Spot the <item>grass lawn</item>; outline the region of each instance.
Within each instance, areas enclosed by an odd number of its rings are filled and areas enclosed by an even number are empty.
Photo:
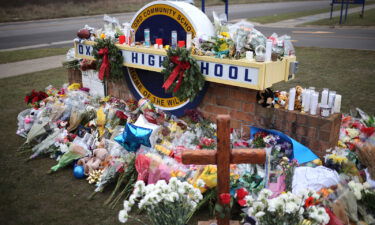
[[[314,86],[320,91],[324,88],[328,88],[337,91],[337,93],[342,95],[342,112],[348,112],[356,107],[358,107],[371,114],[375,115],[375,91],[374,93],[375,81],[374,77],[375,75],[375,51],[350,50],[340,49],[328,49],[309,47],[300,47],[296,49],[299,64],[299,70],[294,80],[287,82],[280,82],[272,87],[276,90],[289,90],[289,88],[298,85],[305,87]]]
[[[48,0],[30,0],[26,1],[22,0],[17,0],[9,1],[1,0],[0,17],[0,22],[20,21],[42,19],[60,18],[67,17],[93,15],[108,13],[116,13],[133,12],[138,10],[152,0],[107,0],[103,1],[99,0],[89,0],[85,1],[77,0],[56,0],[52,1]],[[252,3],[273,2],[298,1],[296,0],[231,0],[230,4]],[[224,4],[222,0],[206,0],[206,6]],[[200,7],[202,1],[195,1],[197,7]]]
[[[90,201],[86,199],[94,191],[94,186],[90,185],[85,181],[77,179],[73,177],[71,168],[67,167],[50,176],[46,174],[50,167],[56,163],[52,159],[38,158],[29,162],[25,163],[26,156],[16,156],[16,150],[25,140],[15,134],[17,125],[16,117],[26,106],[23,101],[24,96],[33,89],[42,90],[50,84],[59,87],[67,81],[66,69],[60,68],[51,70],[9,78],[0,79],[0,112],[3,119],[0,128],[0,141],[1,145],[0,158],[0,167],[4,176],[0,176],[0,224],[12,224],[16,225],[23,224],[51,224],[58,225],[75,224],[79,225],[96,224],[106,225],[111,224],[120,224],[117,220],[117,213],[122,208],[121,203],[113,210],[102,205],[113,189],[113,187],[108,187],[104,193],[98,194]],[[343,95],[343,110],[347,112],[352,107],[357,106],[371,114],[375,114],[375,95],[373,91],[375,84],[374,74],[375,68],[375,52],[350,50],[310,48],[296,48],[297,54],[300,64],[300,68],[296,79],[287,83],[283,82],[275,85],[274,89],[280,89],[285,90],[296,85],[309,86],[314,86],[320,89],[324,87],[336,90]],[[202,218],[207,219],[207,209],[194,216],[190,224],[194,224]]]
[[[1,64],[20,61],[45,57],[66,54],[69,48],[42,48],[40,49],[34,49],[20,50],[12,51],[0,52],[0,64]]]
[[[341,24],[341,26],[375,26],[375,9],[371,9],[369,10],[365,10],[363,19],[360,17],[360,13],[358,12],[359,13],[348,14],[346,22],[344,22],[344,14],[343,17],[343,24]],[[339,23],[340,21],[340,17],[335,17],[331,19],[333,20],[327,19],[325,19],[313,22],[302,24],[305,25],[317,25],[319,26],[324,25],[329,26],[340,25]]]
[[[297,12],[279,14],[275,14],[270,16],[265,16],[252,18],[248,19],[250,21],[260,23],[262,24],[273,23],[285,20],[314,15],[322,13],[325,13],[330,12],[330,6],[329,8],[327,4],[327,8],[323,9],[305,10],[307,11]],[[366,5],[373,4],[375,3],[375,0],[368,0],[367,2],[366,0]],[[340,10],[341,6],[342,5],[335,5],[333,10]],[[361,7],[362,6],[356,5],[349,5],[349,8]]]
[[[248,19],[249,21],[264,24],[277,22],[285,20],[291,19],[308,16],[323,13],[328,12],[331,10],[328,8],[324,9],[318,9],[305,11],[299,12],[286,13],[280,14],[276,14],[269,16],[265,16],[252,18]],[[336,7],[335,10],[337,10]]]

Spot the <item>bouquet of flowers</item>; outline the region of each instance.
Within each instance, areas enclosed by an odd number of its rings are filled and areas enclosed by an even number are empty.
[[[318,207],[320,195],[316,194],[315,192],[307,191],[304,195],[300,196],[295,195],[290,192],[284,193],[275,198],[270,199],[273,192],[267,189],[263,189],[259,194],[255,201],[251,195],[245,196],[246,204],[249,208],[248,212],[248,216],[255,217],[259,224],[264,225],[287,225],[291,224],[296,225],[302,223],[302,221],[307,220],[313,225],[327,224],[330,218],[324,207]]]
[[[168,185],[163,179],[154,184],[150,184],[146,186],[143,181],[138,181],[135,185],[134,190],[128,201],[124,201],[124,208],[119,213],[119,218],[120,222],[125,223],[129,218],[133,218],[129,214],[136,201],[139,201],[138,208],[142,210],[145,210],[151,223],[155,225],[184,225],[188,222],[189,214],[195,210],[198,203],[202,200],[202,196],[200,190],[195,188],[187,182],[182,182],[175,178],[171,178]],[[147,224],[135,218],[134,219],[143,224]]]
[[[48,96],[45,92],[41,91],[38,92],[34,90],[32,90],[30,94],[26,95],[24,99],[25,103],[35,108],[39,108],[40,106],[40,102],[44,99],[48,97]]]

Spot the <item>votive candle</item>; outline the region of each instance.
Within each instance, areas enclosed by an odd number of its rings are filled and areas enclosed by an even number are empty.
[[[312,95],[310,109],[310,113],[311,115],[315,115],[317,114],[318,102],[319,98],[319,94],[318,92],[314,92]]]
[[[321,100],[321,104],[326,105],[328,104],[328,96],[329,92],[328,88],[324,88],[322,92]]]
[[[331,108],[332,107],[334,103],[334,100],[336,95],[336,91],[330,91],[329,93],[328,104]]]
[[[289,92],[289,97],[288,102],[289,100],[288,106],[288,110],[294,110],[295,98],[296,94],[296,90],[295,88],[291,88]]]
[[[340,113],[341,109],[341,102],[342,96],[338,94],[335,96],[334,105],[332,109],[333,113]]]

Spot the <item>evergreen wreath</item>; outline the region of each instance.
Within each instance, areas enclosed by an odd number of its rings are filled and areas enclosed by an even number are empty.
[[[163,87],[166,92],[172,93],[174,97],[177,97],[180,101],[184,101],[188,99],[192,101],[195,98],[199,91],[201,91],[205,83],[205,79],[201,72],[199,67],[195,59],[191,56],[191,52],[185,48],[177,48],[175,49],[169,48],[166,59],[163,62],[163,66],[164,68],[161,73],[164,75],[164,82]]]
[[[103,77],[102,75],[103,80],[107,79],[111,80],[115,80],[123,78],[123,57],[120,52],[120,51],[115,45],[112,39],[98,39],[100,38],[96,39],[96,43],[93,47],[93,54],[97,62],[97,69],[99,73],[103,71],[105,73]],[[104,63],[105,61],[105,54],[101,54],[101,50],[104,50],[102,49],[107,49],[107,60],[109,65],[108,68],[102,68],[103,61]]]

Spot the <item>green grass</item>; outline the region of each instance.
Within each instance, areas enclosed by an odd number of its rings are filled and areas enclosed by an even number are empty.
[[[375,91],[374,93],[375,81],[374,77],[375,75],[375,51],[350,50],[340,49],[328,49],[308,47],[299,47],[297,50],[297,59],[300,63],[298,72],[294,80],[287,82],[280,82],[272,87],[276,90],[286,90],[297,85],[301,85],[305,87],[313,86],[320,90],[327,88],[335,90],[342,95],[342,112],[348,112],[356,106],[371,114],[375,115]]]
[[[375,26],[375,9],[371,9],[369,10],[365,10],[363,19],[360,16],[360,12],[356,13],[348,14],[347,19],[345,23],[341,24],[343,26]],[[321,25],[332,26],[339,25],[340,17],[335,17],[331,19],[333,20],[327,19],[325,19],[313,22],[302,24],[305,25],[316,25],[323,26]],[[343,20],[344,22],[344,17]]]
[[[45,19],[93,15],[102,14],[132,12],[136,11],[152,0],[107,0],[103,1],[99,0],[88,0],[84,1],[78,0],[56,0],[52,1],[48,0],[30,0],[26,1],[22,0],[16,0],[14,1],[5,1],[1,2],[2,7],[0,9],[0,22],[22,21],[29,20]],[[296,1],[298,0],[231,0],[230,4],[254,3],[271,2],[275,2]],[[224,4],[222,0],[206,0],[206,6]],[[200,7],[200,0],[196,1],[197,7]]]
[[[59,87],[67,81],[67,71],[61,67],[56,69],[8,78],[0,79],[0,113],[2,117],[0,129],[0,141],[1,145],[0,158],[0,166],[3,176],[0,177],[0,224],[52,224],[56,225],[75,224],[79,225],[94,224],[112,225],[120,224],[117,219],[117,213],[122,207],[120,203],[113,211],[102,204],[114,188],[109,186],[103,193],[97,194],[93,200],[89,201],[87,199],[94,189],[94,185],[89,185],[86,181],[75,179],[72,175],[72,169],[67,167],[50,176],[46,174],[50,167],[56,163],[53,159],[39,158],[25,163],[26,156],[19,156],[15,154],[18,147],[23,143],[24,139],[19,137],[15,133],[17,126],[17,114],[27,107],[23,101],[24,96],[33,89],[42,90],[50,84]],[[295,80],[288,82],[281,82],[272,87],[276,89],[285,90],[296,85],[309,86],[315,86],[319,90],[325,87],[332,89],[343,95],[343,111],[348,112],[351,107],[358,107],[371,114],[375,114],[375,95],[373,91],[375,86],[374,72],[375,68],[375,51],[369,51],[311,48],[296,48],[297,58],[300,63],[299,71]],[[199,220],[207,220],[207,210],[203,210],[194,216],[190,224],[195,224]],[[132,225],[137,223],[127,223]]]
[[[69,48],[65,47],[66,48],[50,48],[34,49],[20,50],[12,51],[0,52],[0,64],[1,64],[20,61],[32,59],[45,57],[66,54]]]
[[[247,19],[250,21],[255,22],[262,24],[273,23],[285,20],[293,19],[301,17],[309,16],[318,14],[330,12],[330,7],[327,6],[327,8],[321,9],[308,10],[299,12],[295,12],[279,14],[275,14],[270,16],[266,16],[251,18]],[[373,4],[375,4],[375,0],[368,0],[370,1],[366,1],[366,5]],[[341,5],[335,5],[334,7],[334,11],[336,10],[340,10]],[[356,5],[349,5],[349,8],[361,7],[362,6]]]

